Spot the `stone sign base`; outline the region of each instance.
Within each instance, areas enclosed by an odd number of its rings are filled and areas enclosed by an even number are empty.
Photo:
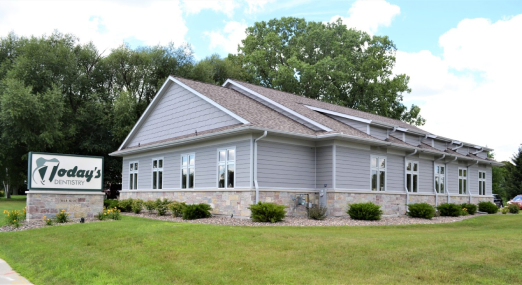
[[[103,211],[104,192],[59,191],[38,191],[32,190],[27,192],[27,211],[26,220],[41,220],[45,215],[48,218],[54,218],[56,214],[63,210],[68,213],[70,219],[91,218],[98,213]]]

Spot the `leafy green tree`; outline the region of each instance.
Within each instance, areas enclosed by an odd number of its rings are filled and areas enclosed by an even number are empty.
[[[230,55],[223,59],[219,55],[215,54],[198,62],[194,67],[192,71],[191,78],[200,81],[218,85],[222,85],[228,78],[246,81],[248,77],[248,75],[242,66],[242,57],[234,55]]]
[[[517,153],[514,154],[511,160],[511,163],[506,164],[506,170],[507,174],[506,179],[506,190],[507,198],[510,199],[518,195],[522,194],[522,146],[520,146]]]
[[[493,166],[492,169],[492,191],[494,194],[498,194],[505,200],[507,200],[506,185],[506,178],[508,174],[508,170],[511,164],[512,163],[506,162],[508,161],[503,161],[504,165],[503,167]],[[494,154],[490,152],[489,154],[488,152],[488,158],[494,159]]]
[[[244,66],[251,77],[250,81],[268,87],[368,112],[402,120],[415,125],[422,125],[426,122],[420,115],[420,107],[413,105],[410,110],[402,104],[403,94],[411,91],[408,85],[409,77],[403,74],[393,75],[396,47],[388,37],[371,36],[364,32],[349,29],[339,20],[333,23],[307,22],[303,19],[288,17],[267,21],[257,22],[246,30],[247,36],[242,42],[239,55],[243,57]]]

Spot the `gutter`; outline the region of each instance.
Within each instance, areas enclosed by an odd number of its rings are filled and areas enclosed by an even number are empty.
[[[409,192],[407,188],[407,175],[406,171],[407,161],[407,157],[410,156],[414,155],[417,153],[417,149],[415,149],[413,153],[408,154],[404,156],[404,187],[406,194],[406,200],[407,212],[409,212],[408,206],[409,204]]]
[[[469,167],[475,165],[479,163],[479,162],[477,159],[476,162],[470,165],[467,165],[467,167],[466,172],[467,170],[466,181],[469,176]],[[472,198],[470,189],[466,189],[467,193],[468,191],[469,198],[469,202],[471,205],[471,202]],[[469,188],[469,184],[470,183],[466,182],[466,187]]]
[[[268,132],[265,130],[262,136],[261,136],[254,141],[254,169],[254,183],[256,194],[255,199],[255,203],[256,205],[259,201],[259,186],[257,178],[257,142],[267,136]]]
[[[434,182],[434,186],[435,202],[435,206],[438,206],[438,193]],[[438,158],[433,161],[433,166],[435,172],[435,163],[437,160],[441,160],[445,158],[446,155],[444,154],[442,157]],[[446,175],[446,169],[445,167],[445,171],[444,175]],[[444,181],[444,186],[446,182],[447,181]],[[439,180],[439,184],[440,186],[440,182]]]
[[[445,176],[444,174],[445,180],[445,185],[447,181],[447,172],[448,174],[447,166],[448,162],[446,162],[445,165]],[[446,189],[445,189],[447,193],[447,203],[450,203],[450,196],[449,189],[447,186]],[[456,161],[457,161],[458,157],[456,156],[454,157],[456,158],[448,163],[452,163]]]

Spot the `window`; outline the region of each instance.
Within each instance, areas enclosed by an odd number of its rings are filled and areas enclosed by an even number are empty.
[[[374,191],[385,191],[386,187],[386,157],[375,156],[371,156],[371,190]]]
[[[486,173],[482,171],[479,171],[479,177],[478,181],[479,185],[479,195],[485,195],[486,187],[485,189],[486,183]]]
[[[152,188],[155,189],[162,189],[163,175],[163,158],[159,158],[157,159],[153,159],[152,164]]]
[[[192,189],[194,188],[195,180],[195,154],[193,153],[191,154],[185,154],[181,156],[181,188],[184,189]]]
[[[445,189],[445,166],[440,165],[436,165],[435,168],[435,189],[437,193],[444,193]]]
[[[412,161],[407,161],[406,166],[406,180],[408,192],[418,192],[418,179],[419,173],[418,166],[418,162]]]
[[[467,192],[467,169],[463,168],[459,168],[458,170],[459,182],[459,194],[466,194]]]
[[[223,149],[218,151],[218,188],[234,188],[235,182],[235,149],[231,148],[232,149]]]
[[[129,189],[132,190],[134,189],[135,190],[137,189],[138,171],[138,162],[130,162],[129,165]]]

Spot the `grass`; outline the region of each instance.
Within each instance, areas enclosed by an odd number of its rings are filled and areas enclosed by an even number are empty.
[[[5,214],[3,214],[4,209],[5,210],[23,210],[26,204],[26,196],[24,195],[12,195],[10,199],[2,198],[0,198],[0,227],[6,224]]]
[[[514,284],[522,282],[520,271],[522,264],[522,215],[493,215],[479,217],[452,224],[370,227],[237,227],[174,223],[125,216],[119,221],[48,227],[29,231],[0,233],[0,258],[4,259],[16,270],[35,284],[254,284],[262,283],[313,284],[376,283],[435,283]]]

